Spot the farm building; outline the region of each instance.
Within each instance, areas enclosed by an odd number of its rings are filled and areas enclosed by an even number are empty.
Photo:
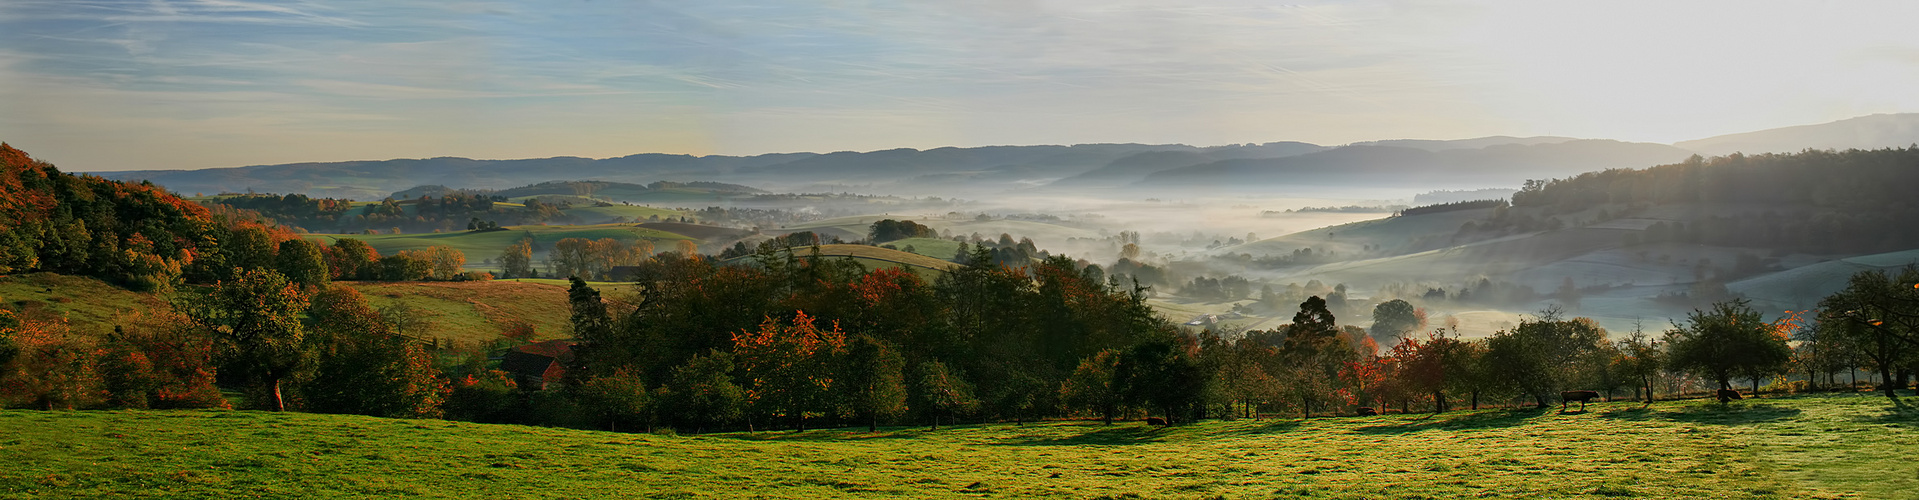
[[[570,340],[553,340],[510,348],[502,358],[500,369],[513,375],[516,383],[522,390],[543,390],[549,382],[559,382],[563,378],[566,365],[573,360],[573,348],[576,344]]]

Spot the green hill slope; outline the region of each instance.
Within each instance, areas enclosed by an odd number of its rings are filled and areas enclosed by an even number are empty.
[[[958,265],[951,262],[914,253],[863,245],[839,244],[819,245],[819,255],[828,258],[850,257],[859,262],[869,270],[884,267],[891,267],[909,269],[928,281],[936,278],[941,273]],[[754,257],[750,255],[731,259],[723,262],[735,264],[750,265],[754,263]],[[812,255],[812,247],[797,247],[793,250],[801,257]]]
[[[1216,421],[1157,429],[1134,423],[1063,422],[923,428],[668,436],[350,416],[240,411],[0,411],[0,498],[206,498],[210,497],[403,498],[1246,498],[1288,497],[1339,498],[1910,498],[1919,481],[1912,473],[1910,450],[1919,445],[1919,415],[1874,396],[1829,396],[1745,401],[1725,406],[1707,402],[1599,403],[1585,411],[1485,410],[1422,416]]]
[[[596,225],[540,226],[512,226],[501,231],[406,234],[350,235],[315,234],[306,236],[310,239],[328,245],[342,238],[361,239],[386,256],[402,250],[415,250],[440,245],[449,246],[466,254],[469,267],[476,267],[483,260],[497,257],[508,246],[529,235],[534,238],[536,247],[550,247],[553,243],[566,238],[581,238],[592,239],[611,238],[627,242],[642,240],[652,241],[658,250],[671,249],[674,241],[693,239],[676,233],[638,227],[630,224],[601,224]]]

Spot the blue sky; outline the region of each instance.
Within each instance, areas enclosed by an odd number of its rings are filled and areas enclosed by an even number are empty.
[[[1919,112],[1919,42],[1907,25],[1919,8],[1895,2],[1167,2],[967,0],[921,1],[623,1],[473,2],[451,1],[6,0],[0,3],[0,139],[71,170],[194,168],[292,162],[444,156],[511,158],[565,155],[603,157],[649,152],[716,154],[1102,142],[1217,144],[1295,140],[1329,144],[1388,138],[1459,138],[1492,135],[1559,135],[1664,142],[1887,112]]]

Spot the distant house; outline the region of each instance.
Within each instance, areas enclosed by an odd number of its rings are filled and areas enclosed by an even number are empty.
[[[502,358],[500,369],[513,375],[516,383],[522,390],[544,390],[549,382],[557,383],[563,379],[566,365],[572,361],[575,342],[570,340],[553,340],[511,348]]]

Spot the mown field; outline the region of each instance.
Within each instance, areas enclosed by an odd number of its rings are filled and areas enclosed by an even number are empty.
[[[433,421],[241,411],[0,411],[0,498],[406,497],[411,498],[1274,498],[1918,498],[1919,410],[1872,395],[1814,396],[1715,404],[1710,402],[1600,403],[1582,411],[1492,409],[1436,415],[1217,421],[1154,430],[1137,423],[1058,422],[926,428],[853,429],[672,436]]]

